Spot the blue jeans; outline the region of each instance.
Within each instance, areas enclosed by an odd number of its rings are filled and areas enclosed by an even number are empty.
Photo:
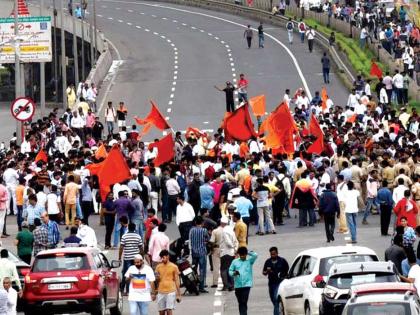
[[[401,267],[403,276],[407,277],[410,269],[411,267],[408,262],[408,259],[407,258],[405,259],[401,262]],[[417,259],[417,265],[420,265],[420,259]]]
[[[17,223],[19,231],[21,231],[21,225],[23,221],[22,215],[23,213],[23,206],[19,205],[15,206],[17,207]]]
[[[279,302],[277,294],[278,289],[280,284],[269,284],[269,293],[270,299],[274,306],[273,315],[280,315],[280,309]]]
[[[301,43],[304,43],[305,34],[306,33],[302,32],[300,34]]]
[[[120,286],[121,293],[122,292],[128,292],[129,290],[129,284],[130,283],[126,282],[125,274],[130,266],[134,264],[134,261],[132,260],[123,260],[122,275]]]
[[[77,197],[76,202],[76,216],[83,219],[83,215],[81,207],[79,201],[79,197]]]
[[[207,261],[207,257],[205,254],[204,256],[200,256],[196,257],[193,256],[192,261],[193,265],[194,265],[199,268],[199,275],[200,283],[199,288],[200,290],[204,290],[205,289],[206,277]]]
[[[359,44],[362,49],[364,49],[366,45],[366,38],[362,39],[361,37],[360,40]]]
[[[288,37],[289,43],[293,43],[293,31],[288,31]]]
[[[140,315],[148,315],[149,302],[131,301],[129,301],[130,313],[130,315],[138,315],[140,312]]]
[[[108,134],[111,134],[112,136],[114,127],[114,122],[112,121],[107,121],[106,124],[107,126]]]
[[[307,226],[308,224],[308,215],[309,217],[309,225],[312,226],[315,224],[316,220],[316,216],[315,212],[313,208],[309,208],[311,209],[299,209],[299,226]]]
[[[346,213],[347,224],[351,234],[351,239],[352,241],[356,241],[357,237],[357,230],[356,232],[357,224],[357,213]]]
[[[119,218],[117,218],[115,222],[114,229],[114,234],[113,245],[114,247],[118,247],[121,237],[125,234],[125,230],[126,228],[121,226],[121,225],[119,222]]]
[[[241,93],[239,92],[238,94],[239,102],[245,101],[243,102],[248,102],[248,100],[247,93]]]
[[[144,235],[145,231],[143,220],[140,218],[136,219],[132,219],[132,224],[133,222],[136,226],[136,230],[141,237],[143,239],[144,239]]]
[[[323,75],[324,83],[329,83],[329,75],[330,69],[328,68],[324,68],[322,69]]]
[[[364,212],[363,221],[367,221],[366,220],[370,213],[372,208],[375,203],[375,198],[369,198],[368,196],[367,200],[366,205]]]
[[[263,48],[264,46],[264,34],[260,34],[258,35],[259,41],[259,48]]]

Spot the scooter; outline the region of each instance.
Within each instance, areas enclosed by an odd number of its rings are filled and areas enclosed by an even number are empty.
[[[199,279],[196,271],[196,267],[189,262],[187,254],[183,254],[187,251],[184,249],[188,248],[188,241],[181,245],[181,239],[177,239],[170,244],[169,253],[170,261],[177,265],[180,272],[181,283],[181,287],[185,287],[184,296],[188,292],[191,294],[199,295]]]

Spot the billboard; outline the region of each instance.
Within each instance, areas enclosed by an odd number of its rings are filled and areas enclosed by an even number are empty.
[[[18,36],[20,57],[20,61],[25,63],[36,62],[51,62],[52,58],[51,16],[39,16],[37,17],[18,17]],[[0,63],[15,63],[15,29],[14,31],[15,21],[13,17],[9,18],[0,18]]]

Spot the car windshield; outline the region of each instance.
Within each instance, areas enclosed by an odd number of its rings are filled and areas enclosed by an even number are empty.
[[[59,271],[79,270],[90,269],[88,260],[85,254],[81,253],[73,253],[69,254],[57,253],[59,254],[37,256],[34,263],[33,268],[33,272]]]
[[[328,276],[329,272],[330,269],[333,264],[339,264],[348,263],[359,262],[376,261],[378,260],[376,256],[372,255],[362,254],[357,254],[353,255],[345,255],[329,257],[324,258],[320,260],[320,269],[319,274],[323,276]]]
[[[375,302],[373,303],[366,303],[349,306],[347,313],[349,315],[411,315],[410,307],[409,303],[405,302]]]
[[[397,282],[398,280],[397,276],[393,273],[385,272],[372,272],[370,273],[356,273],[335,275],[330,277],[328,281],[328,285],[330,285],[339,289],[349,289],[351,286],[360,284],[369,283]]]

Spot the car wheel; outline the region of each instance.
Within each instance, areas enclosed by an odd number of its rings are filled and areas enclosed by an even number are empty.
[[[91,313],[93,315],[105,315],[106,311],[106,307],[105,300],[104,296],[101,296],[100,300],[97,302],[93,309]]]
[[[111,308],[110,309],[110,314],[113,315],[121,315],[123,311],[123,299],[122,294],[120,290],[118,290],[118,294],[116,304],[117,305]]]
[[[313,314],[311,312],[310,306],[308,302],[306,302],[305,305],[305,315],[309,315]]]

